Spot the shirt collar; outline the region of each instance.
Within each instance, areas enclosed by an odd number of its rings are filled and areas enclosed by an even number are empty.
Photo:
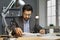
[[[24,24],[25,23],[28,23],[29,21],[28,19],[27,21],[23,19]]]

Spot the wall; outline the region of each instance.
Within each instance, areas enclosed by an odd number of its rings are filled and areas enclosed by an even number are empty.
[[[24,0],[26,4],[31,4],[33,8],[34,11],[32,15],[33,18],[35,18],[36,13],[37,14],[37,0]],[[5,7],[7,7],[11,0],[0,0],[0,14],[1,14],[2,11],[2,9],[4,5]],[[1,19],[0,24],[1,24],[0,26],[0,34],[4,34],[4,29],[5,27],[2,27],[1,25],[2,25],[2,17],[0,18]],[[1,16],[1,15],[0,15]],[[35,20],[35,19],[34,20]],[[2,32],[3,31],[3,32]]]
[[[47,24],[47,17],[46,19],[47,15],[47,6],[46,8],[47,4],[47,1],[45,0],[39,0],[39,24],[43,27],[45,27]]]
[[[57,20],[56,18],[57,22],[56,20],[57,23],[56,24],[58,27],[60,20],[58,20],[58,14],[60,17],[60,0],[57,0],[57,7],[56,5],[57,9],[57,12],[56,10],[57,16]]]
[[[2,19],[1,14],[3,6],[5,6],[5,7],[9,4],[10,0],[0,0],[0,34],[3,34],[4,31],[4,27],[2,25]]]

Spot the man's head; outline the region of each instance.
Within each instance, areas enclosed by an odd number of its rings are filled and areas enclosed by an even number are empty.
[[[24,20],[28,20],[30,18],[33,11],[32,6],[28,4],[26,5],[24,5],[22,9],[23,16]]]

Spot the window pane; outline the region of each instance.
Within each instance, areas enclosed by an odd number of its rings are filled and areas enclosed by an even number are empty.
[[[48,12],[47,16],[55,16],[56,14],[56,6],[52,6],[54,7],[47,8],[47,14]]]
[[[56,6],[53,6],[52,9],[52,16],[56,15]]]
[[[56,0],[48,0],[47,3],[47,7],[55,6],[56,4]]]
[[[51,0],[52,2],[52,6],[55,6],[56,4],[56,0]]]
[[[55,27],[56,25],[56,16],[52,16],[52,25],[53,23]]]
[[[51,8],[52,7],[48,8],[47,9],[47,16],[51,16],[52,15]]]
[[[54,24],[55,27],[56,25],[56,0],[48,0],[47,3],[47,23],[48,27],[50,24]]]
[[[48,22],[47,20],[48,25],[47,23],[48,27],[50,24],[54,24],[52,25],[56,26],[56,19],[55,21],[56,17],[54,16],[49,17],[47,18]]]
[[[51,25],[51,17],[48,17],[47,20],[47,25],[49,26],[50,23]]]
[[[49,1],[51,0],[47,1],[47,7],[50,7],[51,5],[51,1]]]

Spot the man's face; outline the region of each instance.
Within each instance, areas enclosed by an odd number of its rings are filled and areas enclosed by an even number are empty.
[[[32,11],[27,11],[26,9],[23,13],[23,16],[24,20],[28,20],[30,18]]]

